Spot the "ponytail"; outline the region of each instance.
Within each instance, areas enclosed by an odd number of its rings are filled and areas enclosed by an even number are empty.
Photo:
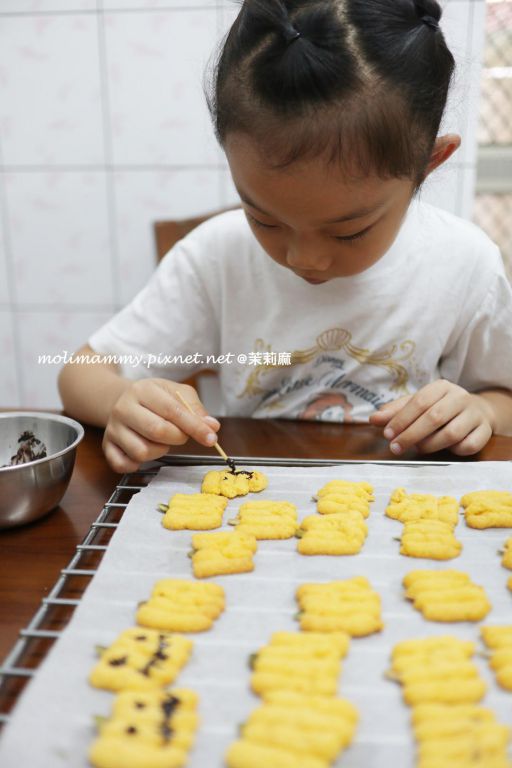
[[[329,152],[331,158],[346,164],[356,159],[364,170],[372,169],[380,175],[421,178],[441,121],[454,68],[454,62],[439,25],[442,10],[436,0],[244,0],[239,14],[226,39],[217,64],[209,97],[209,105],[219,141],[222,145],[230,132],[243,132],[253,136],[279,164],[285,164],[304,154]]]

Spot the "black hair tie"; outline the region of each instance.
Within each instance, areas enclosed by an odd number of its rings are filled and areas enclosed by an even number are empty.
[[[433,16],[427,15],[425,15],[421,17],[421,21],[431,28],[435,30],[439,30],[439,22]]]
[[[293,25],[289,23],[283,30],[283,36],[287,45],[289,45],[294,42],[301,37],[301,32],[296,29]]]

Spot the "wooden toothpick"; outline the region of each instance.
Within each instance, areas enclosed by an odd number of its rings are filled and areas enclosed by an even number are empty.
[[[228,457],[228,456],[217,441],[213,446],[228,465],[228,466],[233,473],[236,471],[236,467],[234,461]],[[192,408],[179,391],[175,391],[176,396],[182,403],[192,414],[197,415]]]

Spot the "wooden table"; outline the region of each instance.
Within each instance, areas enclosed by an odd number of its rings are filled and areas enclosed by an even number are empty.
[[[101,430],[87,427],[84,439],[78,450],[77,462],[71,482],[60,506],[44,519],[30,525],[0,533],[0,658],[4,658],[16,640],[20,629],[25,626],[66,565],[118,482],[119,477],[108,468],[101,450]],[[365,425],[348,425],[280,420],[260,420],[227,418],[222,421],[221,444],[234,456],[354,459],[394,459],[379,429]],[[482,453],[471,459],[488,460],[512,460],[512,438],[494,437]],[[212,455],[211,449],[204,448],[191,441],[187,446],[179,446],[171,452]],[[458,460],[448,453],[439,453],[429,459]],[[418,458],[414,453],[400,456],[399,461]]]

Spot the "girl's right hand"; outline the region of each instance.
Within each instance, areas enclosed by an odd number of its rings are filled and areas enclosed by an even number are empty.
[[[190,437],[205,446],[212,446],[217,440],[216,433],[220,427],[219,422],[208,414],[193,387],[163,379],[144,379],[133,383],[127,388],[114,404],[105,431],[103,441],[103,450],[110,465],[116,472],[123,473],[136,471],[141,463],[158,458],[167,453],[169,446],[185,444]],[[190,413],[174,394],[177,390],[190,404],[196,415]]]

